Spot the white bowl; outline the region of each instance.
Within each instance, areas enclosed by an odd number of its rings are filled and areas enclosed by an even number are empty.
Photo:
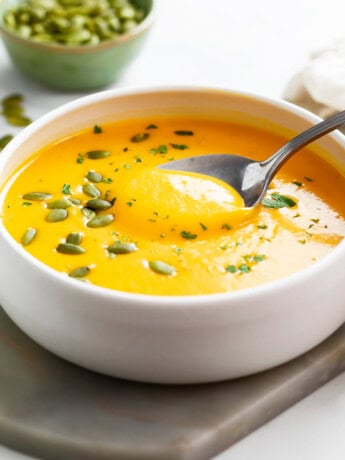
[[[30,337],[52,352],[70,361],[93,370],[118,377],[150,382],[175,383],[209,382],[242,376],[264,370],[290,360],[318,344],[339,327],[345,319],[345,242],[341,243],[327,256],[312,266],[275,282],[236,292],[197,296],[154,296],[120,292],[76,282],[60,274],[34,258],[16,243],[0,222],[0,301],[7,313]],[[63,106],[47,114],[22,131],[3,151],[0,161],[0,185],[4,183],[14,169],[36,150],[57,139],[84,128],[118,119],[163,114],[205,114],[243,119],[249,117],[267,125],[277,125],[298,132],[321,120],[308,112],[284,101],[275,101],[256,96],[226,91],[198,88],[135,89],[108,91],[88,96]],[[345,169],[345,139],[340,133],[334,133],[317,142],[328,151],[331,158]]]

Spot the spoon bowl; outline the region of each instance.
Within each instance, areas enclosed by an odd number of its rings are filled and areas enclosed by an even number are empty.
[[[253,207],[259,204],[263,198],[272,179],[284,163],[294,154],[310,143],[319,138],[338,128],[345,123],[345,110],[344,110],[315,125],[293,138],[267,159],[262,161],[255,161],[243,156],[232,154],[213,154],[190,157],[170,162],[159,166],[160,169],[193,172],[211,176],[221,180],[233,187],[242,197],[246,207]]]

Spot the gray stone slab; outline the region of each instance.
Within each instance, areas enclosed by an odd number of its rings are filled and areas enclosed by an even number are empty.
[[[41,348],[18,329],[0,308],[0,442],[23,452],[46,460],[96,460],[119,459],[199,460],[208,459],[230,446],[343,371],[345,364],[345,325],[322,344],[297,359],[274,369],[249,377],[213,384],[181,386],[150,385],[106,377],[86,370],[62,360]]]

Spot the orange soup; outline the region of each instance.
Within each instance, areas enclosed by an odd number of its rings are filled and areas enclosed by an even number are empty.
[[[283,137],[256,128],[223,121],[157,117],[153,120],[129,120],[93,127],[57,141],[38,152],[17,170],[3,189],[2,217],[5,226],[14,239],[36,258],[65,275],[77,280],[121,291],[159,295],[188,295],[218,293],[243,289],[275,280],[307,267],[326,255],[343,239],[345,232],[344,176],[310,149],[304,149],[287,162],[273,181],[262,205],[254,209],[244,208],[242,199],[233,189],[222,182],[203,175],[174,172],[156,169],[158,165],[180,158],[211,153],[235,153],[258,159],[265,159],[286,141]]]

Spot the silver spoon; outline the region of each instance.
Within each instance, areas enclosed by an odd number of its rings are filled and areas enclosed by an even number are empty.
[[[246,207],[252,207],[260,203],[264,196],[271,180],[286,160],[305,146],[317,139],[336,129],[345,123],[345,110],[315,125],[293,138],[267,159],[262,161],[255,161],[245,157],[233,154],[212,154],[190,157],[183,159],[170,162],[159,166],[160,169],[193,172],[199,173],[215,177],[225,182],[233,187],[242,197]]]

